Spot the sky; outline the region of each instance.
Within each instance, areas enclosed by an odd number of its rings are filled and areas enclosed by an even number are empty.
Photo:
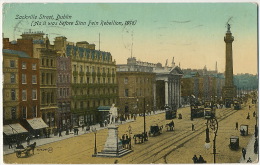
[[[3,4],[2,25],[2,31],[5,38],[10,38],[10,40],[17,40],[23,32],[34,31],[42,31],[49,36],[52,42],[56,36],[65,36],[67,40],[72,42],[85,41],[95,44],[97,49],[111,53],[117,64],[126,64],[128,58],[132,56],[139,60],[154,63],[161,62],[164,66],[168,58],[168,66],[174,57],[175,63],[184,69],[188,68],[201,69],[206,65],[208,70],[214,70],[217,61],[218,72],[224,72],[225,68],[225,46],[224,37],[227,30],[227,21],[231,26],[231,32],[234,37],[233,48],[233,66],[234,74],[245,73],[256,74],[258,61],[257,52],[257,5],[253,3],[162,3],[157,2],[153,3],[52,3],[9,3]],[[101,25],[102,21],[111,21],[122,22],[122,25]],[[70,18],[56,20],[58,15],[63,16],[70,16]],[[64,26],[64,21],[73,22],[73,24]],[[133,25],[125,25],[126,21],[132,21]],[[80,25],[76,25],[76,21],[85,22]],[[52,22],[57,23],[57,25],[47,25]],[[89,21],[96,23],[88,26]],[[47,16],[43,20],[43,16]]]

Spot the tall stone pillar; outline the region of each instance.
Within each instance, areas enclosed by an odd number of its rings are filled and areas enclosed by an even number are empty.
[[[226,35],[224,38],[224,40],[226,44],[226,57],[225,74],[225,85],[223,88],[223,99],[225,103],[226,107],[230,108],[234,97],[235,97],[236,92],[235,91],[235,87],[233,81],[233,59],[232,44],[233,40],[234,42],[234,37],[233,37],[231,32],[230,29],[230,25],[228,24]]]
[[[165,81],[165,105],[168,105],[168,81]]]

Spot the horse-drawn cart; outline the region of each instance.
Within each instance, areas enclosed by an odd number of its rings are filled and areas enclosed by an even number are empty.
[[[18,158],[22,157],[22,155],[24,155],[23,157],[29,157],[27,156],[31,155],[31,150],[33,155],[34,154],[34,150],[36,146],[36,142],[32,143],[34,144],[29,145],[25,148],[24,149],[23,145],[20,145],[16,147],[15,151],[16,155]]]
[[[172,120],[170,123],[166,124],[166,127],[167,131],[174,131],[174,122]]]
[[[163,125],[161,126],[155,125],[157,126],[150,126],[149,136],[156,136],[161,134],[162,133]]]
[[[144,142],[144,134],[136,134],[133,136],[135,143],[136,144],[140,144]]]

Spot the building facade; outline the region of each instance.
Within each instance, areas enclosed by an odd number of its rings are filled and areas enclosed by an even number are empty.
[[[221,73],[217,73],[217,71],[208,71],[204,66],[204,69],[197,70],[187,69],[183,69],[184,75],[182,79],[181,78],[182,90],[182,97],[184,104],[188,104],[189,102],[189,97],[192,96],[192,95],[201,100],[210,100],[214,98],[215,99],[220,100],[222,96],[222,88],[224,85],[224,80],[225,82],[224,75]]]
[[[116,62],[112,60],[112,55],[108,52],[99,51],[95,50],[93,45],[86,42],[81,42],[76,44],[76,46],[70,45],[66,45],[66,56],[70,57],[71,59],[71,109],[73,124],[74,125],[92,124],[98,122],[100,122],[101,118],[100,114],[98,111],[98,106],[111,106],[114,102],[117,106],[118,93],[117,95],[118,86],[116,80]]]
[[[57,96],[58,114],[57,112],[58,118],[57,116],[58,122],[58,127],[64,129],[68,128],[72,123],[71,122],[71,71],[71,61],[70,57],[66,56],[66,52],[67,38],[63,36],[59,36],[61,37],[56,37],[54,43],[54,48],[58,55],[57,60],[57,83],[56,81],[57,87]]]
[[[135,114],[139,114],[143,113],[144,109],[148,113],[154,110],[154,103],[155,81],[155,73],[146,72],[130,71],[131,72],[125,71],[118,71],[117,74],[117,81],[119,85],[118,88],[119,98],[119,102],[118,106],[120,110],[119,109],[119,114],[125,118],[128,118],[130,114],[131,115]]]
[[[20,105],[19,103],[20,111],[20,117],[19,117],[21,121],[27,119],[37,118],[37,117],[41,116],[40,111],[40,86],[39,65],[39,60],[35,58],[31,58],[28,54],[27,56],[23,56],[22,58],[19,58],[18,68],[19,80],[19,97]]]
[[[11,52],[8,50],[4,49],[3,52],[3,98],[2,96],[3,102],[3,121],[4,125],[7,124],[15,123],[19,122],[20,111],[19,108],[19,86],[18,63],[19,59],[17,53]]]
[[[153,87],[148,90],[152,89],[154,91],[151,93],[153,96],[152,110],[160,109],[164,109],[166,105],[173,109],[178,109],[181,105],[181,98],[180,100],[181,94],[180,96],[181,91],[180,78],[182,77],[182,73],[181,69],[177,66],[176,66],[174,62],[174,58],[173,58],[171,66],[167,66],[167,61],[164,67],[159,63],[155,64],[141,61],[137,61],[135,57],[132,57],[127,59],[127,64],[119,65],[117,65],[117,72],[125,72],[123,73],[129,72],[129,73],[134,71],[135,73],[142,72],[150,73],[155,75],[155,80],[151,80],[152,83],[153,81]],[[120,97],[124,96],[121,92]],[[150,90],[149,93],[151,92]]]

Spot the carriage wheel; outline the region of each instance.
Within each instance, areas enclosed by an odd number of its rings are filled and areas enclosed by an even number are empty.
[[[30,152],[30,151],[27,150],[25,153],[25,156],[28,157]]]
[[[16,152],[16,155],[19,159],[21,156],[21,152]]]

